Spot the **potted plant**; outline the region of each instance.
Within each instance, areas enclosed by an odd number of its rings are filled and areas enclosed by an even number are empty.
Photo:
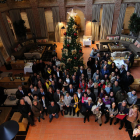
[[[19,22],[15,22],[13,23],[15,31],[15,32],[18,38],[18,40],[22,40],[26,39],[26,28],[24,24],[25,24],[25,21],[21,19],[22,20],[17,21]]]
[[[140,17],[138,17],[136,13],[133,13],[131,17],[130,16],[129,26],[128,27],[130,31],[132,33],[132,37],[133,36],[137,37],[139,35],[140,29]]]

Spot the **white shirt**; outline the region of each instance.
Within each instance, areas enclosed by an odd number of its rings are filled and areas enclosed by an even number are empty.
[[[69,84],[70,83],[70,79],[68,78],[66,78],[66,82]]]
[[[57,75],[59,77],[60,77],[59,72],[58,70]]]
[[[46,101],[42,99],[44,109],[46,107],[45,102]]]
[[[81,97],[81,93],[77,93],[79,99]]]

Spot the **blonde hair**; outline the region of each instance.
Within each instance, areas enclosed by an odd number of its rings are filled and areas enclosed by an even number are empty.
[[[137,108],[138,111],[139,109],[140,108],[136,105],[133,105],[133,109],[136,108]]]
[[[98,83],[94,83],[95,86],[98,86]]]

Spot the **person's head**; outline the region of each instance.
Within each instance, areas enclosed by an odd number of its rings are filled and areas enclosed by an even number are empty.
[[[44,100],[45,98],[45,96],[43,94],[41,98]]]
[[[62,81],[62,79],[60,77],[58,82],[61,83]]]
[[[36,94],[33,96],[34,100],[37,100],[38,98],[38,96]]]
[[[34,87],[34,91],[37,91],[37,87],[35,85]]]
[[[60,97],[61,102],[62,101],[64,100],[64,96],[62,94]]]
[[[20,99],[20,105],[24,105],[25,103],[24,99],[22,99],[24,98]]]
[[[32,74],[35,76],[37,76],[37,73]]]
[[[98,83],[94,83],[94,88],[98,88]]]
[[[51,101],[51,106],[54,106],[54,101]]]
[[[49,66],[48,69],[49,72],[51,70]]]
[[[127,72],[127,76],[130,76],[130,72],[128,70]]]
[[[116,88],[118,85],[118,81],[115,81],[114,84]]]
[[[76,92],[75,94],[74,92],[74,98],[78,97],[77,96]]]
[[[123,100],[122,102],[122,106],[125,107],[126,107],[127,103],[126,100]]]
[[[40,63],[42,63],[42,59],[40,59]]]
[[[33,87],[32,83],[30,86],[30,89],[34,88]]]
[[[53,67],[54,71],[56,68],[56,66],[54,64]]]
[[[111,83],[108,83],[107,86],[110,87],[111,87]]]
[[[90,97],[88,97],[88,103],[91,103],[92,102],[92,98]]]
[[[22,86],[18,86],[18,90],[22,90]]]
[[[87,93],[85,91],[84,93],[84,97],[87,97]]]
[[[77,92],[80,93],[81,93],[81,88],[78,88]]]
[[[106,68],[107,69],[105,65],[103,68],[106,72]]]
[[[40,88],[40,92],[43,93],[44,92],[43,88]]]
[[[98,101],[96,102],[103,103],[102,98],[98,98]]]
[[[109,99],[108,95],[105,95],[105,100],[108,100]]]
[[[107,79],[108,77],[107,73],[105,73],[104,78]]]
[[[89,61],[91,61],[91,57],[89,57]]]
[[[92,79],[89,79],[89,83],[92,83]]]
[[[82,79],[82,83],[85,83],[85,81],[86,80]]]
[[[47,82],[49,82],[49,79],[44,80]]]
[[[58,89],[56,90],[57,94],[60,94],[60,89]]]
[[[77,72],[74,72],[74,76],[78,75],[77,74]]]
[[[59,71],[59,68],[57,66],[56,70]]]
[[[111,75],[113,78],[115,76],[115,72],[112,72]]]
[[[115,108],[116,107],[116,103],[114,102],[112,102],[112,108]]]
[[[55,82],[53,81],[50,83],[53,85],[55,85]]]
[[[102,78],[101,83],[101,84],[105,84],[103,83],[105,82]]]
[[[67,73],[66,78],[69,78],[69,75]]]
[[[110,54],[106,53],[106,57],[110,56],[108,55]]]
[[[52,75],[49,75],[49,78],[52,78]]]
[[[95,62],[96,66],[98,63],[97,59]]]
[[[48,69],[48,65],[46,63],[45,68]]]
[[[115,66],[115,63],[113,62],[110,64],[113,66]]]
[[[99,70],[97,68],[96,73],[97,74],[99,74]]]
[[[35,60],[33,64],[36,65],[36,61]]]
[[[75,80],[75,75],[74,76],[73,74],[72,79]]]
[[[65,91],[65,87],[62,87],[62,91],[64,92]]]
[[[51,94],[53,90],[52,91],[52,87],[48,87],[50,88],[48,90]]]
[[[99,78],[99,75],[96,75],[96,80],[100,79]]]
[[[121,76],[117,75],[117,79],[120,79],[120,77]]]
[[[67,85],[67,83],[68,82],[64,81],[64,85]]]
[[[73,87],[72,83],[71,85],[70,83],[69,88],[72,89]]]
[[[38,101],[36,100],[34,100],[33,103],[34,106],[37,106]]]
[[[101,93],[104,93],[104,88],[101,88]]]
[[[100,53],[97,53],[97,57],[100,57]]]
[[[80,70],[83,70],[83,66],[80,66]]]
[[[37,79],[41,78],[40,77],[40,75],[37,75]]]
[[[66,96],[69,97],[69,93],[67,91]]]
[[[107,61],[104,61],[104,64],[107,65]]]
[[[136,95],[136,90],[132,90],[132,94],[135,95]]]
[[[124,65],[121,65],[121,69],[124,69]]]
[[[92,50],[95,50],[93,47]]]
[[[139,107],[136,105],[133,106],[133,111],[136,112],[139,110]]]
[[[41,81],[39,79],[38,84],[38,85],[42,85]]]
[[[115,72],[118,72],[119,71],[117,67],[115,70]]]
[[[111,97],[115,96],[114,95],[113,91],[111,91],[110,94]]]
[[[89,87],[87,90],[88,95],[89,94],[90,94],[91,91]]]
[[[53,78],[56,78],[56,76],[57,75],[53,74]]]

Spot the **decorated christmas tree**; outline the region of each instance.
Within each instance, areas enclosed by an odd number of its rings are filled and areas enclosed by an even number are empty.
[[[71,75],[76,71],[77,71],[80,66],[83,66],[83,58],[82,47],[79,41],[77,32],[76,27],[75,21],[74,20],[74,16],[77,14],[73,12],[73,9],[72,12],[68,12],[68,13],[70,16],[69,20],[66,27],[66,32],[64,34],[64,42],[62,50],[61,67],[63,69],[64,69],[68,70],[70,75]]]

